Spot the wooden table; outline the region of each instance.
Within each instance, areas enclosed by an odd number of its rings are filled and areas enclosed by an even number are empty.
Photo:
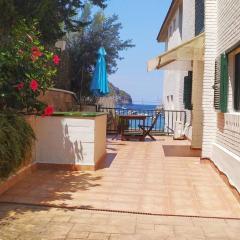
[[[144,137],[142,133],[139,131],[138,133],[134,134],[125,134],[124,130],[124,122],[127,121],[138,120],[142,121],[142,124],[140,125],[145,125],[145,121],[147,117],[148,116],[142,115],[119,115],[119,117],[121,124],[120,126],[121,130],[121,140],[129,140],[131,138],[136,138],[140,141],[144,141]]]

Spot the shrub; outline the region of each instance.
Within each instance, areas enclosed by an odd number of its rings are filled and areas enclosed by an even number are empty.
[[[13,114],[0,114],[0,178],[4,178],[9,176],[10,174],[14,172],[20,167],[24,164],[27,156],[31,151],[32,144],[35,137],[34,133],[31,127],[22,116],[17,115]]]
[[[38,101],[38,97],[40,94],[44,94],[47,89],[53,86],[53,79],[57,71],[56,65],[58,65],[60,60],[58,56],[44,47],[39,40],[40,35],[37,29],[38,23],[28,24],[24,21],[19,21],[6,37],[1,39],[2,41],[0,47],[0,111],[9,110],[13,110],[19,112],[38,113],[43,111],[46,106],[42,102]]]

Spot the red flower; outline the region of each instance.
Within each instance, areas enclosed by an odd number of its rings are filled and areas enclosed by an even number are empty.
[[[18,83],[16,86],[17,90],[21,90],[24,86],[24,83],[22,82]]]
[[[33,48],[32,46],[32,55],[36,57],[38,57],[42,56],[42,52],[40,51],[38,47],[34,46]]]
[[[42,56],[43,55],[41,51],[40,51],[38,47],[34,46],[33,48],[32,46],[32,50],[31,48],[32,52],[31,59],[34,61],[38,59],[38,57]]]
[[[34,79],[32,79],[30,83],[30,87],[34,92],[38,89],[38,85],[39,85],[37,81]]]
[[[53,114],[54,110],[52,106],[47,106],[44,110],[43,116],[51,116]]]
[[[60,59],[58,55],[54,55],[53,57],[53,61],[55,65],[58,65],[60,61]]]

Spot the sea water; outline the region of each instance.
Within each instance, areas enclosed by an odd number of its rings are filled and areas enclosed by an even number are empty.
[[[124,108],[138,111],[149,110],[155,110],[157,107],[157,105],[153,105],[139,104],[128,104],[126,105],[117,105],[117,108]]]

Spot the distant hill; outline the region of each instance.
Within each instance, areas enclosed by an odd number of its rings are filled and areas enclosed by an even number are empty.
[[[132,97],[126,92],[118,88],[111,83],[109,83],[110,88],[110,92],[109,96],[115,97],[114,98],[115,100],[117,105],[133,104],[132,103]]]

